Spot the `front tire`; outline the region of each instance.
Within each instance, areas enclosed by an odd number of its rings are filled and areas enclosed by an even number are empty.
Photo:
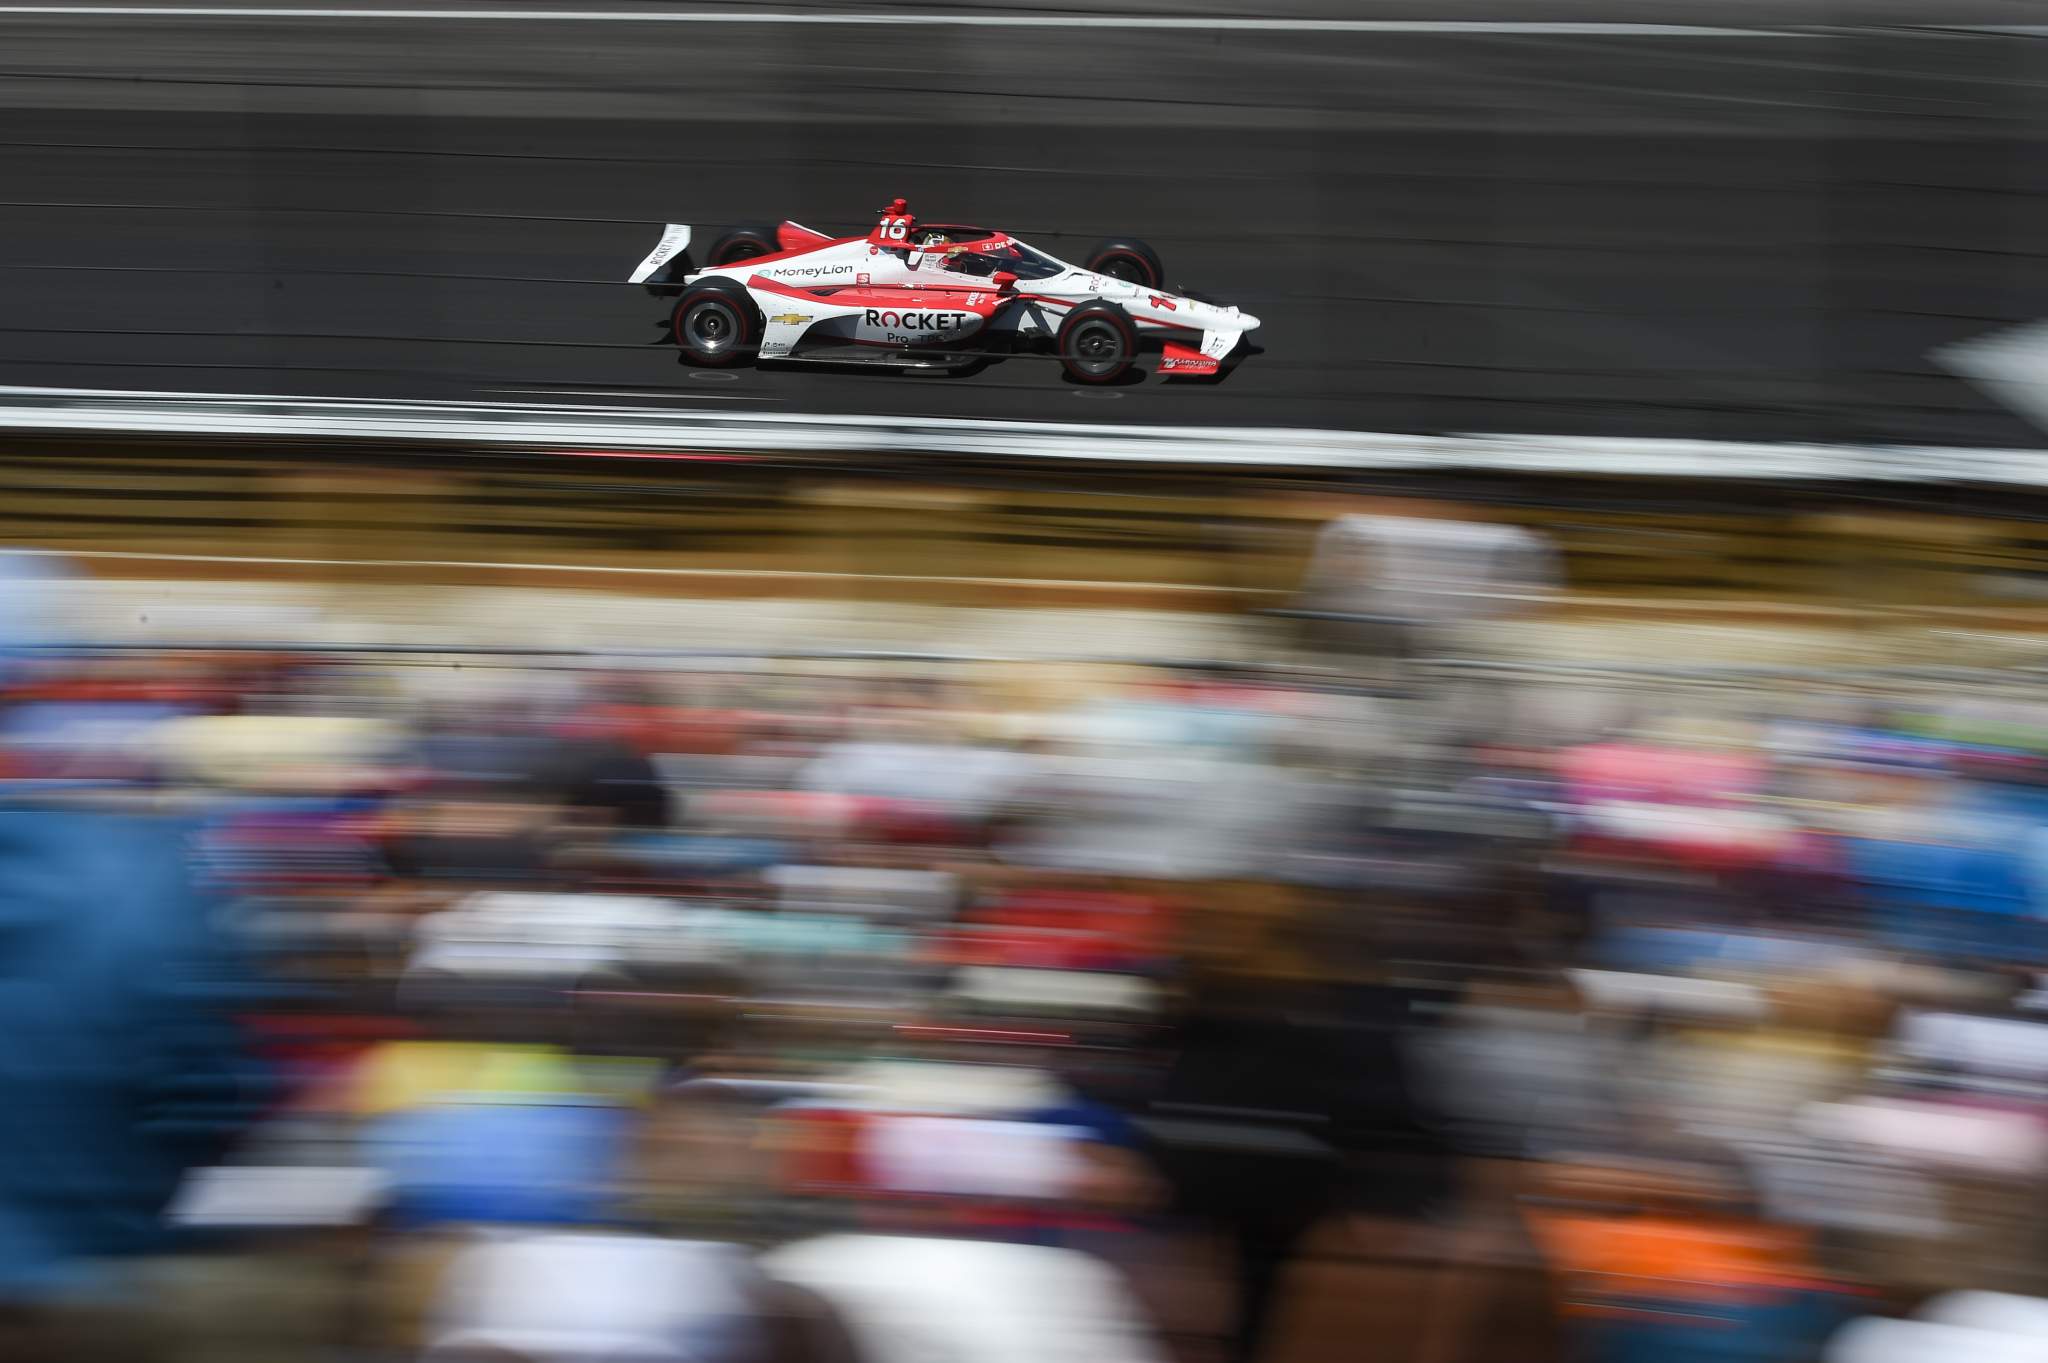
[[[1118,382],[1130,371],[1140,349],[1136,328],[1123,309],[1105,302],[1095,302],[1072,309],[1059,328],[1056,336],[1057,351],[1063,368],[1070,378],[1082,384],[1101,385]]]
[[[709,280],[689,288],[678,300],[671,318],[672,335],[686,358],[696,364],[714,367],[729,367],[756,355],[761,329],[761,317],[743,288],[724,280]]]

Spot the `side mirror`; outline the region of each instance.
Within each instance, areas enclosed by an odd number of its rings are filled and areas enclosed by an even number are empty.
[[[1011,271],[996,271],[992,277],[998,292],[1005,293],[1014,290],[1019,277]]]

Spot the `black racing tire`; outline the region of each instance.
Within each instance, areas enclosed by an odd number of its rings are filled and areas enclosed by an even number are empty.
[[[671,333],[684,356],[694,364],[725,368],[743,362],[756,356],[763,325],[760,314],[743,287],[726,279],[707,279],[691,287],[677,300],[671,319]]]
[[[1075,307],[1063,320],[1056,334],[1056,347],[1063,369],[1076,382],[1092,385],[1113,384],[1128,374],[1140,351],[1137,329],[1124,309],[1110,303],[1098,301]]]
[[[1136,238],[1113,237],[1098,243],[1088,256],[1084,267],[1088,270],[1112,276],[1146,288],[1157,289],[1164,287],[1165,273],[1159,255],[1150,245]]]
[[[707,256],[707,264],[713,268],[724,267],[751,258],[779,253],[782,249],[776,230],[771,224],[743,224],[729,229],[714,242]]]

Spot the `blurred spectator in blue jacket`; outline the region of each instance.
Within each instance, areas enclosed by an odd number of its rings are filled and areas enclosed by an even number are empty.
[[[194,890],[181,827],[162,820],[79,810],[0,807],[0,1353],[9,1360],[82,1357],[79,1326],[98,1313],[109,1259],[158,1249],[166,1239],[165,1209],[186,1170],[217,1160],[269,1093],[228,1009],[234,979]]]

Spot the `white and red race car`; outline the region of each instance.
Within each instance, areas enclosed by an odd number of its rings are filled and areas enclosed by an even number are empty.
[[[731,229],[714,242],[701,269],[689,260],[690,227],[672,224],[628,280],[675,300],[666,328],[689,362],[722,367],[750,360],[867,364],[896,368],[959,369],[978,365],[993,356],[1050,351],[1077,383],[1106,384],[1126,380],[1142,353],[1157,348],[1162,375],[1216,377],[1260,320],[1236,308],[1166,289],[1158,255],[1142,241],[1114,238],[1095,247],[1085,268],[1068,264],[1001,231],[966,226],[919,223],[898,198],[866,236],[835,237],[792,223]]]

